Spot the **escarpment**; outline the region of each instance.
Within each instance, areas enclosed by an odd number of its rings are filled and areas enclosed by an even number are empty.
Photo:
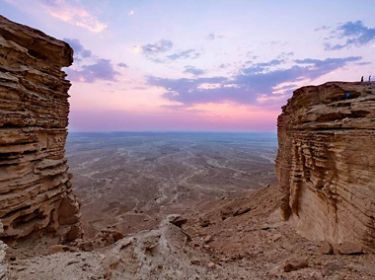
[[[0,280],[6,280],[7,278],[6,266],[5,261],[5,256],[6,246],[0,239]],[[3,226],[0,220],[0,234],[3,233]]]
[[[72,230],[76,233],[79,226],[79,205],[72,191],[67,162],[64,153],[64,148],[67,132],[69,106],[67,93],[71,83],[65,79],[66,74],[60,68],[72,65],[72,50],[66,43],[50,37],[39,31],[12,22],[0,16],[0,219],[4,226],[4,231],[0,236],[16,238],[25,236],[40,229],[46,229],[64,234]]]
[[[299,233],[310,239],[320,241],[326,241],[334,245],[351,243],[371,251],[375,249],[375,97],[375,83],[353,83],[332,82],[317,86],[309,86],[296,90],[278,118],[278,134],[279,146],[276,169],[283,198],[281,208],[284,219],[292,219]]]

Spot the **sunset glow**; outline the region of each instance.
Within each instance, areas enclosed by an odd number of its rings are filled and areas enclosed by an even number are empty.
[[[363,75],[367,78],[374,67],[375,55],[375,20],[371,9],[364,8],[373,5],[372,0],[356,1],[347,0],[323,1],[249,1],[245,0],[193,1],[139,1],[37,0],[32,2],[24,0],[0,0],[1,14],[15,21],[35,27],[70,44],[75,51],[75,63],[65,70],[73,85],[70,91],[71,99],[70,131],[151,130],[160,131],[276,131],[276,117],[294,89],[305,85],[322,83],[331,80],[357,81]],[[324,5],[325,13],[319,12]]]

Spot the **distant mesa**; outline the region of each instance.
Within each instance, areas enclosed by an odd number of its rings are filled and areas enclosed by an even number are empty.
[[[358,83],[330,82],[319,86],[310,86],[301,88],[295,91],[293,96],[283,108],[283,112],[278,119],[278,134],[279,146],[276,169],[283,197],[281,209],[283,218],[294,222],[298,232],[312,240],[321,241],[327,241],[334,245],[349,243],[360,245],[368,250],[375,250],[375,95],[375,83]]]

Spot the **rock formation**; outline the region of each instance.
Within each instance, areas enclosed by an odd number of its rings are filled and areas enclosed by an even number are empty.
[[[79,224],[79,206],[71,190],[71,185],[67,162],[64,155],[64,148],[67,132],[69,105],[67,92],[71,83],[65,79],[66,74],[60,68],[71,65],[73,52],[69,45],[28,27],[14,23],[0,16],[0,218],[4,226],[3,237],[21,237],[44,228],[54,231],[61,230],[62,235],[72,229],[76,232]]]
[[[6,273],[5,256],[6,246],[0,239],[0,280],[6,280],[7,278]],[[3,233],[3,226],[1,222],[0,223],[0,234]]]
[[[276,169],[283,197],[281,207],[283,219],[291,218],[299,233],[312,240],[326,241],[333,245],[352,244],[361,246],[366,250],[375,250],[375,244],[375,83],[355,83],[332,82],[317,86],[309,86],[296,90],[278,118],[278,134],[279,146]]]

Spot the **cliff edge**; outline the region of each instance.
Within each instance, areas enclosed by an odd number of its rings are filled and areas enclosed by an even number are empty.
[[[0,280],[4,280],[8,279],[7,276],[6,266],[5,262],[5,258],[6,250],[7,246],[0,240]],[[1,222],[0,223],[0,234],[3,233],[3,226]]]
[[[60,68],[70,66],[73,60],[73,50],[65,42],[54,39],[37,30],[10,21],[0,15],[0,219],[4,227],[4,232],[0,236],[4,237],[19,238],[41,229],[47,229],[53,231],[60,231],[69,238],[73,238],[75,233],[79,233],[79,206],[71,189],[71,176],[68,171],[67,161],[64,154],[64,148],[67,132],[69,106],[67,93],[71,83],[65,79],[66,74]]]
[[[375,144],[375,83],[358,83],[331,82],[318,86],[308,86],[296,90],[278,118],[278,134],[279,146],[276,169],[283,198],[281,208],[284,220],[292,219],[299,233],[312,240],[326,241],[335,247],[344,244],[349,244],[372,251],[375,247],[375,154],[374,150]]]

